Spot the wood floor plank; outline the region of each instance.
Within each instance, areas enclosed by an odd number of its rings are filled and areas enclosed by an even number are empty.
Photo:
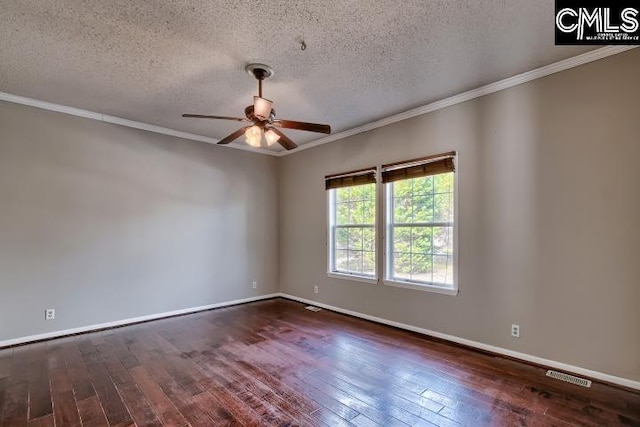
[[[344,427],[353,426],[353,424],[344,418],[335,413],[329,409],[325,407],[321,407],[309,415],[313,421],[313,425],[316,425],[332,427]]]
[[[12,363],[13,353],[13,348],[8,348],[6,349],[0,349],[0,379],[6,378],[10,375]]]
[[[24,382],[9,384],[5,391],[4,403],[2,411],[3,415],[2,421],[5,426],[26,426],[28,423],[28,382]]]
[[[72,391],[61,391],[63,392],[54,393],[53,397],[54,415],[56,426],[67,426],[72,427],[81,426],[81,422],[74,394]]]
[[[544,369],[325,310],[317,313],[308,312],[301,304],[280,299],[272,299],[11,348],[0,350],[0,425],[5,426],[220,426],[459,426],[640,426],[640,395],[596,382],[588,389],[547,378]]]
[[[142,392],[151,406],[162,422],[166,425],[171,425],[182,426],[187,424],[188,422],[178,410],[171,400],[151,377],[144,366],[138,366],[131,369],[130,372],[137,386]]]
[[[98,396],[92,396],[77,403],[79,415],[81,420],[82,426],[93,426],[100,427],[109,425],[105,414],[99,400]]]
[[[208,392],[203,392],[193,397],[193,400],[213,421],[217,425],[222,426],[239,425],[241,424],[231,412],[223,406]]]
[[[128,382],[116,386],[128,410],[136,424],[140,426],[162,426],[161,422],[155,413],[138,387],[134,383]]]
[[[31,363],[29,371],[29,417],[31,420],[44,417],[53,413],[48,366],[46,360],[41,360],[36,362]]]
[[[63,352],[68,375],[72,383],[73,391],[78,401],[79,400],[83,400],[90,397],[95,396],[95,390],[89,376],[89,372],[86,366],[83,358],[78,348],[75,344],[75,340],[68,340],[65,345]]]
[[[90,377],[110,425],[115,425],[125,423],[132,420],[131,416],[128,411],[110,376],[108,371],[103,363],[90,364],[89,373]]]
[[[173,402],[180,413],[192,426],[201,426],[214,425],[211,417],[194,402],[192,395],[181,387],[164,369],[160,363],[154,363],[149,365],[149,373],[154,380],[159,386],[167,397]]]
[[[260,426],[262,423],[262,417],[252,409],[236,395],[223,388],[217,388],[208,390],[207,393],[211,394],[214,399],[220,403],[220,405],[231,413],[235,419],[243,425],[248,427],[253,426]],[[199,401],[197,404],[202,405],[203,401]]]
[[[5,378],[0,378],[0,424],[2,421],[4,412],[6,390],[9,384],[9,378],[7,377],[3,377]]]
[[[55,422],[53,414],[49,414],[49,415],[42,417],[30,420],[28,424],[29,427],[55,427]]]
[[[10,372],[9,379],[10,384],[16,384],[26,382],[28,382],[29,364],[29,345],[15,347],[14,349],[11,368]]]

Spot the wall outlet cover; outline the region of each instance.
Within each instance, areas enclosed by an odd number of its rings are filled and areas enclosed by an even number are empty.
[[[512,324],[511,327],[511,335],[514,337],[520,337],[520,326],[516,324]]]

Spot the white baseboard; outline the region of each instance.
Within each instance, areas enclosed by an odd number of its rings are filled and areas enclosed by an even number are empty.
[[[393,321],[353,311],[284,293],[278,294],[284,298],[323,308],[344,314],[395,327],[426,335],[494,353],[552,368],[588,377],[605,382],[610,383],[637,390],[640,390],[640,381],[637,381],[612,375],[535,356],[462,338],[414,326]]]
[[[0,348],[60,337],[116,327],[164,318],[173,316],[186,314],[245,303],[272,298],[279,297],[279,293],[269,294],[223,302],[177,310],[161,313],[103,323],[90,325],[71,329],[62,330],[12,339],[8,340],[0,341]]]

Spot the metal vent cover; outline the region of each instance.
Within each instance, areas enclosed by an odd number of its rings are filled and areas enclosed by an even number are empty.
[[[552,370],[547,370],[546,376],[577,385],[585,387],[591,387],[592,381],[578,377],[560,372]]]

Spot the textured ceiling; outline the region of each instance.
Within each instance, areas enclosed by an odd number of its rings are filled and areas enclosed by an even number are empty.
[[[553,0],[481,0],[471,1],[435,0],[382,1],[334,0],[318,2],[287,0],[258,1],[164,0],[0,0],[0,91],[220,139],[238,128],[239,123],[181,118],[183,112],[240,116],[256,91],[255,81],[243,71],[247,63],[260,62],[272,65],[276,74],[265,83],[264,96],[275,101],[279,118],[332,124],[334,132],[345,130],[585,52],[590,48],[554,45]],[[286,131],[299,144],[320,138],[322,134]],[[308,48],[301,50],[299,41],[304,40]]]

